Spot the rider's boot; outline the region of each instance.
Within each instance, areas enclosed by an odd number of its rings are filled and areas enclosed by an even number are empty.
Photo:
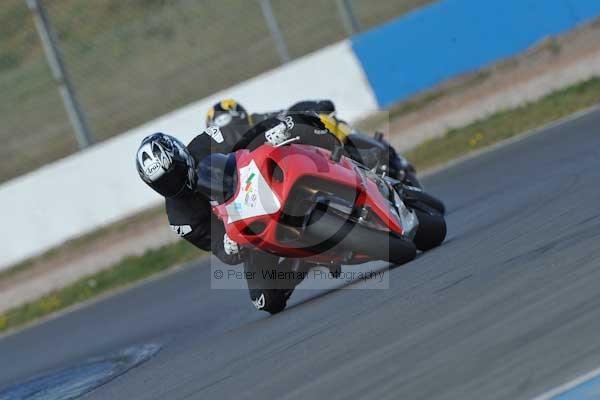
[[[290,278],[280,282],[281,287],[284,291],[286,300],[291,296],[294,290],[303,280],[311,266],[298,259],[283,259],[278,266],[278,270],[287,274]]]
[[[329,271],[334,278],[337,279],[341,277],[342,269],[341,265],[339,264],[332,264],[327,266],[327,267],[329,270]]]

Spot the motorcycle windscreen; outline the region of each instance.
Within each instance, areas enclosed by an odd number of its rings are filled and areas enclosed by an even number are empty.
[[[210,199],[220,204],[224,203],[232,197],[236,190],[237,182],[236,160],[233,154],[213,153],[201,160],[197,172],[197,190],[204,194]]]

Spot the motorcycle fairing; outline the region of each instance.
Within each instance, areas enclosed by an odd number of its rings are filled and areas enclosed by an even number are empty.
[[[293,144],[276,148],[268,145],[263,145],[253,150],[240,150],[236,152],[236,163],[239,170],[253,163],[252,172],[256,169],[260,170],[261,186],[270,187],[269,191],[265,191],[265,207],[261,204],[260,211],[240,213],[246,199],[244,192],[246,181],[251,175],[250,170],[242,177],[240,173],[236,192],[232,198],[223,204],[213,207],[215,214],[223,220],[228,236],[242,246],[255,246],[265,251],[289,257],[319,257],[310,247],[298,246],[282,242],[277,233],[284,207],[298,182],[305,177],[312,177],[326,183],[344,186],[355,191],[353,210],[366,208],[380,220],[383,229],[392,231],[397,235],[405,235],[401,220],[393,206],[380,192],[375,181],[367,177],[367,171],[363,171],[356,163],[343,156],[338,163],[331,160],[329,151],[308,145]]]

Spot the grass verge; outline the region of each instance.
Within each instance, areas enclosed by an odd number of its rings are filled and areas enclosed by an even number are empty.
[[[594,105],[600,103],[600,78],[594,78],[551,94],[537,101],[526,104],[520,107],[497,113],[461,128],[450,130],[445,136],[427,141],[410,152],[406,155],[418,169],[432,167],[514,136]],[[197,257],[199,252],[185,241],[180,241],[155,250],[151,250],[140,256],[127,258],[111,268],[82,279],[62,289],[51,293],[33,302],[12,309],[0,315],[0,332],[17,327],[80,302],[88,300],[112,289],[127,285]]]
[[[35,301],[14,308],[0,314],[0,332],[23,325],[32,321],[73,305],[93,298],[110,290],[128,285],[147,277],[166,270],[198,257],[201,253],[193,246],[182,240],[177,242],[154,250],[150,250],[140,256],[134,256],[126,258],[112,267],[108,269],[81,279],[66,287],[46,295]]]
[[[420,170],[442,164],[456,158],[515,136],[522,133],[567,116],[573,113],[593,106],[600,103],[600,78],[593,78],[564,89],[556,91],[534,102],[527,103],[519,107],[499,112],[460,128],[449,130],[443,137],[428,140],[405,155]]]

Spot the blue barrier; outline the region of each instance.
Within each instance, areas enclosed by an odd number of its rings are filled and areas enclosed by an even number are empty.
[[[459,74],[476,70],[495,61],[514,55],[526,49],[545,37],[566,31],[581,23],[600,15],[600,0],[442,0],[352,38],[353,49],[362,65],[380,106],[385,107]]]

